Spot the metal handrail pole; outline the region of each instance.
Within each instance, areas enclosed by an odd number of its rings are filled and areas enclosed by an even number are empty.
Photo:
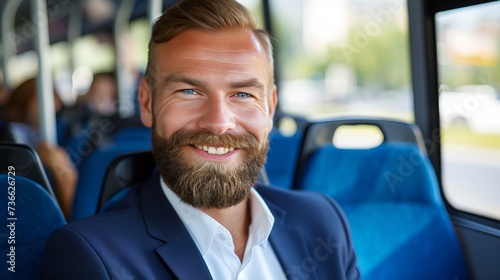
[[[148,7],[147,14],[150,25],[152,25],[157,18],[161,15],[162,11],[162,0],[149,0],[148,3]]]
[[[135,0],[122,0],[120,7],[119,7],[117,16],[114,23],[114,37],[116,48],[116,68],[118,95],[118,102],[119,114],[121,118],[126,118],[132,116],[134,112],[133,93],[133,89],[130,85],[130,81],[128,80],[132,75],[124,62],[123,54],[126,47],[121,43],[121,39],[128,25],[135,4]]]
[[[54,92],[52,78],[52,70],[50,58],[50,52],[49,29],[47,14],[47,5],[46,0],[31,0],[31,12],[33,24],[36,29],[34,40],[34,48],[37,54],[38,66],[37,83],[37,92],[39,111],[39,121],[40,125],[39,130],[40,136],[42,140],[50,144],[57,144],[55,109],[54,98]]]

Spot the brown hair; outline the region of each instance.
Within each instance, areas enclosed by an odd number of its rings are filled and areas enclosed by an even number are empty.
[[[272,46],[270,38],[266,30],[258,29],[254,16],[242,5],[234,0],[181,0],[180,2],[166,10],[156,21],[153,26],[151,39],[149,43],[148,63],[146,69],[145,78],[152,91],[154,91],[154,74],[155,72],[153,63],[156,49],[159,44],[164,43],[168,41],[182,32],[189,29],[195,29],[207,31],[218,31],[231,29],[252,30],[265,50],[270,67],[271,76],[273,72],[273,67]]]

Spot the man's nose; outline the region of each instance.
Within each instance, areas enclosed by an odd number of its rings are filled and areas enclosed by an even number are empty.
[[[203,109],[203,113],[200,118],[198,122],[199,127],[208,130],[214,134],[219,135],[223,134],[231,130],[235,129],[236,125],[235,120],[235,113],[231,107],[224,98],[215,97],[213,98],[209,98]]]

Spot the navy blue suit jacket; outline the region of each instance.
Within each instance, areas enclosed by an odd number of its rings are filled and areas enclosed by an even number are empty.
[[[134,189],[109,212],[93,216],[67,225],[53,233],[47,242],[44,253],[42,265],[42,279],[212,279],[209,271],[199,251],[184,225],[163,193],[157,172],[146,185]],[[346,220],[338,205],[330,198],[320,194],[292,191],[256,185],[256,189],[266,202],[275,218],[275,223],[270,236],[270,242],[288,279],[359,279],[359,274]]]

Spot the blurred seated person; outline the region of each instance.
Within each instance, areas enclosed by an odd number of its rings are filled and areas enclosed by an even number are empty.
[[[4,112],[4,120],[9,123],[9,129],[12,135],[12,140],[15,142],[29,145],[35,148],[45,168],[53,183],[54,190],[65,217],[69,217],[71,211],[73,199],[77,181],[77,172],[65,149],[56,145],[51,144],[39,139],[38,135],[39,125],[39,113],[35,79],[29,79],[14,89],[7,100]],[[57,113],[62,109],[63,104],[57,93],[54,92],[55,109]]]
[[[93,80],[88,92],[85,94],[78,97],[77,106],[81,111],[82,115],[87,117],[94,114],[102,116],[109,116],[115,114],[117,111],[117,87],[115,75],[113,72],[105,72],[101,73],[94,74]]]

